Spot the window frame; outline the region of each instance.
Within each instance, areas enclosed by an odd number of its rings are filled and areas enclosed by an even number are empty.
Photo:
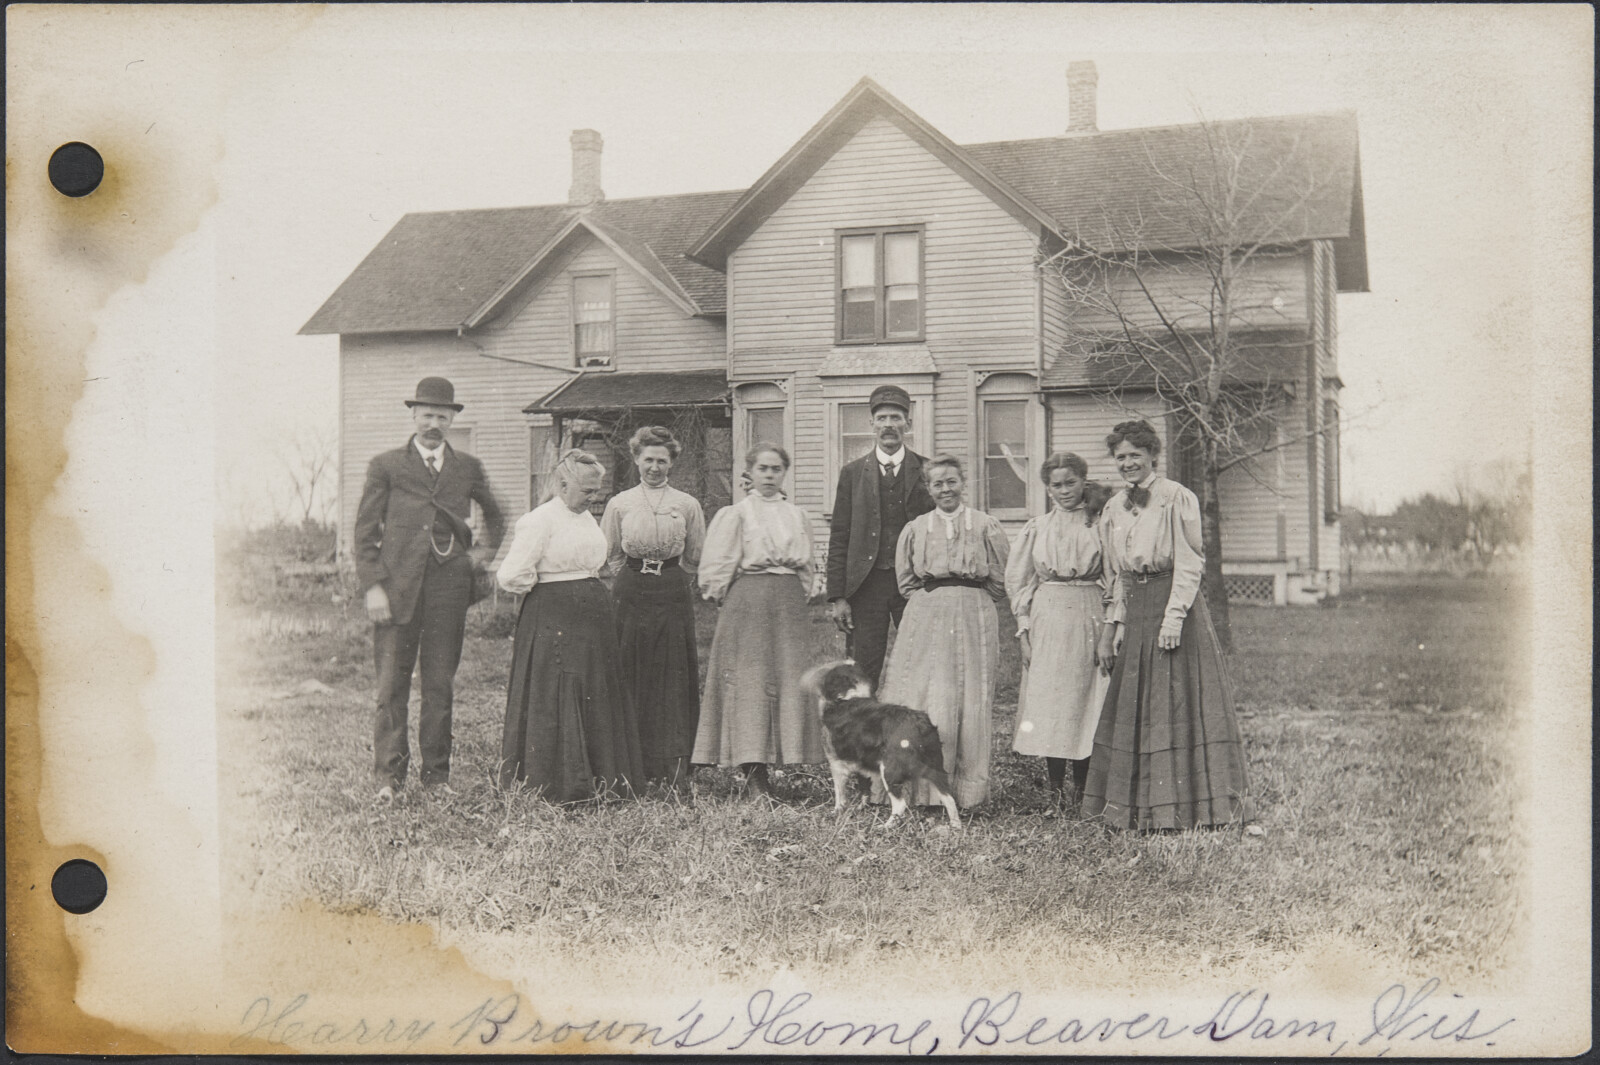
[[[542,502],[542,492],[546,480],[554,468],[559,448],[559,437],[560,429],[552,415],[531,415],[527,424],[528,466],[527,488],[528,492],[526,510],[532,510]],[[537,436],[544,433],[543,456],[537,453],[538,445]]]
[[[614,370],[617,357],[618,341],[618,316],[616,270],[579,270],[570,274],[569,297],[569,336],[572,352],[572,365],[583,371]],[[577,291],[580,280],[605,279],[610,287],[610,322],[611,350],[603,355],[596,353],[586,357],[597,360],[603,357],[605,362],[586,363],[584,354],[579,350],[578,331],[580,324],[578,320],[579,301]]]
[[[1046,434],[1048,412],[1039,394],[1036,375],[1025,371],[1003,370],[985,374],[974,373],[973,402],[973,435],[968,460],[972,475],[969,481],[968,500],[977,508],[1001,521],[1022,521],[1043,512],[1048,503],[1047,495],[1037,475],[1038,466],[1049,452]],[[1025,488],[1025,505],[1020,508],[996,508],[991,505],[987,475],[988,405],[993,402],[1024,402],[1024,430],[1027,448],[1023,480]]]
[[[926,262],[926,223],[839,229],[835,231],[834,266],[835,344],[852,346],[925,342],[927,309]],[[917,274],[918,294],[917,329],[915,334],[887,336],[888,302],[886,296],[884,242],[885,235],[914,232],[918,237]],[[847,237],[874,236],[874,334],[871,338],[845,337],[844,325],[843,244]]]
[[[746,452],[757,440],[750,439],[748,414],[752,411],[782,411],[784,427],[783,438],[776,442],[782,444],[792,457],[795,453],[794,430],[794,410],[792,378],[784,377],[732,382],[731,389],[734,399],[733,475],[736,481]],[[781,400],[769,396],[761,399],[745,399],[746,394],[757,393],[761,386],[775,388],[784,394]]]

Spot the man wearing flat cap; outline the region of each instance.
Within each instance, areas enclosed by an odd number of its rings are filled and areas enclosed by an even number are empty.
[[[376,782],[379,802],[391,802],[404,785],[411,757],[407,737],[411,677],[420,657],[421,705],[419,725],[420,779],[425,788],[448,784],[452,743],[453,678],[462,654],[466,612],[472,601],[475,569],[491,562],[504,532],[504,519],[478,459],[450,447],[445,434],[463,405],[455,401],[452,383],[438,376],[419,381],[414,398],[406,400],[416,431],[405,446],[377,455],[370,463],[356,519],[354,540],[358,576],[374,628],[377,704],[374,744]],[[486,543],[475,545],[469,522],[471,501],[477,501],[485,521]]]
[[[827,568],[827,594],[833,621],[846,636],[848,653],[877,688],[885,655],[891,622],[898,627],[906,602],[899,592],[895,568],[896,545],[907,522],[935,508],[924,483],[922,458],[904,446],[904,438],[911,428],[911,401],[905,390],[893,385],[882,385],[870,394],[869,409],[877,445],[874,450],[841,468],[831,522]]]

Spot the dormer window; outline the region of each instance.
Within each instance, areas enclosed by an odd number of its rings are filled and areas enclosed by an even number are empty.
[[[921,340],[923,336],[923,228],[919,226],[841,231],[838,235],[838,340],[843,343],[866,343]]]
[[[581,275],[573,277],[573,315],[575,339],[575,362],[579,368],[610,367],[614,356],[615,330],[614,277],[609,274]]]

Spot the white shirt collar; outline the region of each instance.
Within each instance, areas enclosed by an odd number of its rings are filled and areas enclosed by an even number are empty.
[[[437,448],[429,449],[422,444],[420,438],[413,436],[413,443],[425,462],[432,455],[437,469],[442,470],[445,456],[445,445],[442,441]]]
[[[880,467],[886,465],[892,466],[897,475],[906,454],[906,450],[904,445],[892,456],[884,452],[881,447],[875,447],[875,457]]]
[[[1141,481],[1136,484],[1136,487],[1147,489],[1152,485],[1158,474],[1152,471]]]

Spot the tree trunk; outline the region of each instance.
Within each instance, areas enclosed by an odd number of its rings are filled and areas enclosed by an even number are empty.
[[[1223,652],[1232,652],[1231,628],[1228,602],[1222,569],[1222,551],[1220,497],[1218,485],[1216,445],[1210,444],[1200,449],[1201,465],[1200,477],[1202,488],[1200,495],[1202,523],[1202,540],[1205,559],[1201,588],[1208,604],[1219,644]]]

